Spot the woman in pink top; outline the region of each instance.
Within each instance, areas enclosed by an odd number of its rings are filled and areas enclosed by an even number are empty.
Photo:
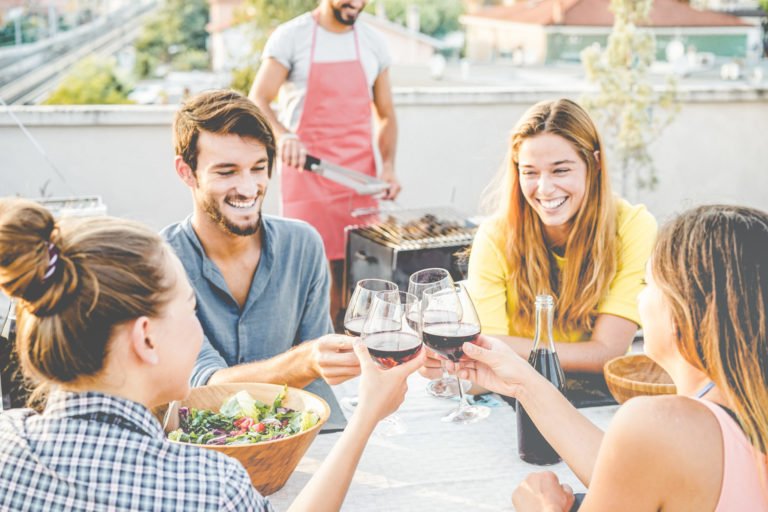
[[[678,395],[635,398],[622,405],[605,434],[584,418],[560,393],[503,343],[490,337],[481,337],[480,346],[465,344],[464,349],[469,361],[462,363],[464,376],[493,391],[517,397],[542,432],[589,490],[579,511],[768,511],[768,255],[768,214],[754,209],[729,206],[704,206],[686,212],[663,229],[646,270],[646,285],[639,297],[639,311],[644,327],[645,351],[673,377]],[[512,494],[516,511],[568,511],[575,500],[570,487],[560,484],[552,472],[531,474]]]

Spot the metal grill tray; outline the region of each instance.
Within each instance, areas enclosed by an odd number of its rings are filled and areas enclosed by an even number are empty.
[[[393,248],[408,249],[419,249],[452,246],[471,243],[473,239],[477,226],[467,220],[465,216],[450,208],[444,207],[431,208],[406,209],[379,211],[374,215],[370,215],[367,223],[351,226],[347,228],[373,241]],[[429,223],[433,217],[435,219],[434,224],[442,233],[433,234]],[[423,227],[415,223],[426,217]]]

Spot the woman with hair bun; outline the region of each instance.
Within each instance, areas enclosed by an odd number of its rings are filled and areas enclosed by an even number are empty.
[[[137,223],[106,217],[55,221],[50,212],[36,203],[17,199],[0,199],[0,289],[17,301],[17,349],[23,373],[34,382],[51,389],[41,415],[28,408],[0,413],[0,510],[141,510],[271,510],[269,502],[252,487],[248,474],[238,462],[217,452],[167,441],[161,427],[149,409],[173,400],[183,400],[189,392],[189,378],[204,336],[195,313],[195,296],[179,260],[157,234]],[[365,443],[379,419],[391,414],[403,400],[406,377],[423,363],[421,357],[388,371],[377,370],[365,348],[358,343],[354,346],[362,367],[360,394],[366,398],[324,464],[296,499],[290,510],[339,510]]]

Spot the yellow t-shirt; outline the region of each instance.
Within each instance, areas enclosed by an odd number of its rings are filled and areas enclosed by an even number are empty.
[[[505,258],[506,233],[499,233],[490,220],[480,226],[473,242],[468,269],[468,288],[479,315],[483,333],[500,335],[529,336],[515,328],[512,312],[517,308],[517,299],[513,289],[507,286],[510,270]],[[637,296],[641,290],[646,264],[656,239],[657,225],[655,218],[642,204],[634,206],[623,199],[617,197],[618,239],[619,252],[616,273],[605,296],[598,302],[597,314],[609,314],[625,318],[639,325],[640,321],[637,309]],[[574,342],[588,340],[591,333],[579,331],[561,332],[556,330],[553,334],[556,341]],[[565,259],[555,255],[558,266],[562,269]]]

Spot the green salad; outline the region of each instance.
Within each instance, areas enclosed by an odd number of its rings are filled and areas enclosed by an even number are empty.
[[[168,439],[175,441],[206,445],[231,445],[248,444],[284,438],[304,431],[314,426],[320,419],[315,411],[298,411],[281,406],[287,392],[286,385],[270,406],[255,399],[246,391],[241,391],[228,399],[223,403],[218,413],[208,410],[183,407],[179,408],[179,422],[180,428],[168,433]]]

